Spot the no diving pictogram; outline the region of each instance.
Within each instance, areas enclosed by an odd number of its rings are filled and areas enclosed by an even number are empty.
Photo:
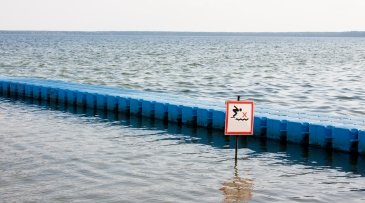
[[[226,104],[226,112],[225,133],[227,135],[252,135],[253,133],[254,103],[253,101],[227,101]]]

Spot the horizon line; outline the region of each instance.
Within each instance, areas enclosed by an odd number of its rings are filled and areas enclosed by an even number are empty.
[[[365,38],[365,31],[361,31],[323,32],[285,32],[226,32],[188,31],[60,31],[38,30],[0,30],[0,34],[4,35],[19,34],[32,34],[36,35],[45,34],[51,35],[62,34],[69,35],[73,34],[84,35],[131,35],[140,36],[144,35],[159,36],[212,36],[243,37],[346,37]]]
[[[0,29],[0,32],[156,32],[177,33],[339,33],[360,32],[365,32],[365,30],[358,30],[338,31],[180,31],[160,30],[49,30],[45,29],[39,30],[16,29]]]

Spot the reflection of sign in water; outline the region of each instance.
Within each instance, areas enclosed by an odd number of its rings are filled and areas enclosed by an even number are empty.
[[[224,194],[224,202],[247,202],[252,199],[253,182],[252,180],[247,178],[242,178],[237,176],[232,179],[234,180],[230,180],[224,183],[220,189]]]
[[[241,202],[246,203],[250,201],[253,195],[253,180],[248,178],[241,178],[238,173],[237,163],[236,165],[235,163],[234,171],[235,169],[234,178],[223,183],[222,188],[221,186],[220,191],[222,191],[224,195],[224,202]]]
[[[254,105],[253,101],[227,101],[226,104],[226,117],[225,134],[228,135],[252,135],[253,133],[253,123]]]

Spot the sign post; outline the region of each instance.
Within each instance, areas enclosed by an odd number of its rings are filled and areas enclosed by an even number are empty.
[[[235,139],[236,137],[235,142],[236,140],[235,147],[235,164],[237,167],[237,161],[238,147],[238,135],[235,135]],[[240,96],[237,96],[237,101],[240,101]]]
[[[236,137],[235,156],[235,162],[237,163],[238,140],[238,136],[241,135],[252,135],[253,133],[254,108],[254,103],[255,102],[246,100],[247,101],[240,101],[240,96],[238,96],[236,101],[227,101],[226,104],[226,108],[225,131],[225,135],[235,135]]]

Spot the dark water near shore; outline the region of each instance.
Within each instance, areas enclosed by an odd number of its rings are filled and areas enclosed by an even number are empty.
[[[51,106],[31,101],[11,101],[0,98],[0,202],[222,202],[226,201],[251,202],[365,202],[365,157],[352,157],[348,154],[336,153],[328,153],[319,149],[308,148],[250,137],[242,137],[239,141],[239,154],[238,167],[234,167],[234,140],[220,132],[182,127],[157,121],[119,114],[60,106]]]
[[[364,117],[365,89],[363,88],[365,79],[365,38],[315,37],[260,37],[238,36],[209,36],[179,35],[165,35],[142,33],[135,35],[79,33],[35,33],[0,34],[0,74],[11,76],[29,76],[85,83],[99,84],[151,91],[173,92],[209,101],[224,101],[239,94],[244,98],[253,99],[258,105],[270,108],[284,107],[288,110],[319,113],[344,117]]]

